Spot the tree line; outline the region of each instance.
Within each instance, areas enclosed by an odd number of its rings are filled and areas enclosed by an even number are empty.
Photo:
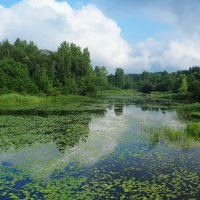
[[[124,70],[121,68],[117,68],[115,73],[113,76],[112,74],[108,76],[108,82],[118,88],[127,89],[136,89],[144,93],[148,93],[157,91],[160,92],[167,92],[176,93],[183,96],[188,97],[195,100],[200,100],[200,67],[196,66],[192,66],[194,67],[191,67],[187,70],[183,70],[175,72],[169,73],[165,71],[163,72],[153,72],[155,73],[143,71],[145,72],[138,74],[124,74]]]
[[[96,75],[91,64],[89,50],[86,48],[82,50],[79,46],[65,42],[62,43],[55,52],[47,50],[41,50],[32,42],[28,42],[18,39],[12,44],[7,40],[0,43],[0,93],[7,93],[13,91],[23,93],[56,95],[59,94],[71,94],[88,95],[95,94],[97,89],[96,86]]]
[[[56,51],[43,50],[38,48],[36,44],[18,39],[12,44],[7,40],[0,42],[0,94],[12,92],[15,92],[31,94],[39,94],[56,95],[60,94],[95,95],[97,91],[107,89],[113,89],[117,88],[124,89],[136,89],[145,93],[149,93],[153,91],[168,92],[173,92],[181,94],[188,94],[193,98],[200,100],[200,67],[191,67],[190,69],[171,73],[165,71],[152,73],[146,71],[140,74],[125,74],[123,68],[117,68],[115,74],[108,75],[106,67],[99,66],[93,67],[90,58],[90,54],[87,48],[82,50],[80,47],[72,43],[70,44],[66,42],[61,43]]]

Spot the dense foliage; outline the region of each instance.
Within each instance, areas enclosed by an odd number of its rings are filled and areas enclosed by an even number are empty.
[[[87,48],[83,50],[78,46],[64,42],[59,46],[57,51],[54,52],[46,50],[41,50],[32,42],[28,42],[18,39],[12,44],[7,40],[0,43],[0,93],[17,92],[23,93],[42,94],[42,93],[51,95],[62,94],[69,94],[92,95],[96,93],[96,90],[103,88],[107,80],[105,68],[99,67],[94,70],[91,64],[89,52]],[[97,88],[97,85],[101,87]]]
[[[188,70],[185,70],[171,73],[165,72],[167,71],[151,73],[145,71],[141,74],[125,74],[123,69],[117,67],[115,74],[108,75],[108,71],[105,67],[97,66],[94,69],[91,64],[90,58],[90,54],[87,48],[83,49],[83,50],[77,45],[64,42],[58,47],[57,51],[41,50],[32,42],[28,42],[18,39],[12,44],[7,40],[0,42],[0,94],[15,92],[30,94],[45,94],[50,95],[65,94],[88,95],[95,95],[98,90],[118,88],[123,89],[136,89],[147,94],[153,91],[180,93],[178,94],[189,97],[196,100],[200,100],[200,67],[193,67]]]
[[[123,69],[117,68],[119,69],[116,69],[115,75],[109,75],[108,78],[109,82],[113,85],[118,88],[125,89],[137,89],[141,91],[141,92],[148,93],[155,91],[162,92],[170,92],[179,93],[181,97],[181,95],[189,97],[196,100],[200,100],[200,67],[194,66],[196,67],[192,67],[187,70],[178,71],[178,72],[169,73],[165,71],[164,72],[160,72],[150,73],[145,71],[141,74],[124,74],[124,73]]]

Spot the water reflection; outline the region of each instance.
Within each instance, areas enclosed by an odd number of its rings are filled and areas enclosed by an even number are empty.
[[[80,115],[60,116],[50,116],[46,118],[24,118],[24,125],[23,118],[18,118],[8,117],[1,121],[0,127],[3,132],[0,134],[1,144],[0,163],[6,162],[10,164],[27,170],[33,176],[44,177],[49,177],[56,169],[64,169],[68,163],[76,162],[86,167],[90,167],[95,165],[100,161],[109,157],[121,145],[125,146],[131,143],[133,148],[128,151],[134,151],[134,145],[150,145],[149,151],[153,148],[160,146],[166,145],[181,149],[189,149],[193,147],[199,147],[200,143],[193,138],[187,135],[177,131],[177,135],[169,134],[163,127],[169,127],[175,129],[184,129],[185,124],[178,120],[175,112],[162,111],[158,109],[144,109],[133,105],[125,106],[115,104],[111,109],[111,107],[102,113],[93,115],[89,114]],[[14,136],[12,131],[16,131],[20,122],[21,128]],[[4,148],[8,144],[13,148]],[[44,123],[47,126],[44,128]],[[16,152],[16,147],[19,150]],[[41,124],[41,120],[44,120]]]
[[[77,127],[76,121],[70,120],[73,132],[72,134],[69,128],[68,130],[61,119],[62,123],[54,124],[58,127],[54,127],[54,133],[45,134],[47,135],[54,135],[47,140],[46,140],[45,144],[39,143],[35,139],[35,143],[26,147],[21,146],[21,151],[17,152],[17,153],[10,150],[6,153],[0,154],[0,162],[7,162],[13,165],[19,166],[24,168],[30,172],[33,176],[43,176],[48,177],[53,171],[57,169],[64,168],[69,162],[73,162],[77,161],[81,164],[85,166],[91,166],[97,163],[101,159],[105,156],[113,152],[113,151],[118,144],[119,137],[123,134],[124,130],[127,126],[126,120],[121,114],[120,118],[115,115],[114,109],[107,111],[104,117],[98,116],[93,117],[89,124],[90,118],[87,119],[89,121],[83,120],[82,125],[79,118],[79,125],[81,126]],[[74,128],[73,124],[74,122],[76,125]],[[75,135],[79,135],[76,138]],[[62,154],[59,153],[60,150]],[[52,142],[49,141],[52,139]],[[75,127],[76,131],[74,129]]]
[[[123,104],[115,104],[114,107],[114,111],[116,115],[122,115],[123,113]]]

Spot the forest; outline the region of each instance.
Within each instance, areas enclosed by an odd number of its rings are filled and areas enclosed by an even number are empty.
[[[118,88],[127,89],[136,89],[144,93],[157,92],[165,92],[176,93],[180,96],[188,98],[192,100],[200,100],[200,67],[196,66],[194,66],[189,68],[189,70],[185,70],[169,73],[167,71],[161,72],[153,72],[155,73],[143,71],[145,72],[138,74],[124,74],[124,70],[120,68],[117,68],[115,73],[113,76],[112,74],[108,76],[108,80],[111,85],[113,85]]]
[[[58,47],[57,51],[52,51],[41,49],[33,42],[29,42],[19,39],[17,39],[13,44],[6,40],[0,42],[0,94],[15,92],[24,94],[51,95],[57,95],[61,94],[66,95],[70,94],[95,96],[98,90],[121,89],[135,89],[144,93],[149,93],[154,91],[175,93],[186,96],[192,99],[199,101],[200,99],[200,67],[196,66],[190,67],[189,70],[185,70],[169,73],[165,71],[161,72],[144,72],[140,74],[126,74],[122,68],[118,67],[116,69],[115,74],[109,74],[105,66],[97,66],[93,67],[91,63],[90,54],[88,48],[82,49],[75,44],[64,42]]]

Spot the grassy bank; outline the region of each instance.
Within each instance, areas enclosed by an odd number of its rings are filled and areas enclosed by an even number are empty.
[[[36,96],[26,95],[15,93],[9,93],[11,94],[6,94],[0,95],[0,103],[3,104],[20,104],[37,103],[44,103],[52,101],[65,101],[66,103],[70,103],[81,102],[90,101],[91,99],[90,97],[82,96],[71,95],[65,96]]]
[[[153,92],[149,95],[151,98],[158,99],[164,99],[173,100],[177,100],[177,94],[173,93],[165,92]]]
[[[8,94],[0,95],[0,111],[11,110],[26,110],[30,109],[41,110],[53,110],[76,111],[87,111],[103,109],[109,105],[116,105],[120,104],[122,105],[135,104],[139,106],[143,109],[152,108],[172,109],[176,108],[179,115],[184,117],[191,116],[196,118],[200,118],[200,103],[192,104],[185,104],[177,102],[170,99],[175,94],[165,93],[152,93],[148,96],[138,91],[128,89],[130,90],[108,90],[100,91],[96,97],[81,96],[75,95],[71,95],[63,96],[65,95],[51,96],[35,96],[12,93]]]
[[[21,104],[34,103],[38,103],[44,101],[44,98],[42,97],[37,96],[25,95],[15,93],[12,93],[8,94],[0,95],[0,103],[3,104]]]
[[[90,97],[84,96],[77,96],[73,95],[63,96],[35,96],[16,94],[8,94],[6,95],[1,95],[0,98],[0,115],[31,115],[29,116],[36,115],[42,116],[53,115],[67,115],[72,113],[76,113],[79,114],[85,112],[94,112],[92,113],[100,112],[104,112],[105,107],[103,103],[96,102],[96,99]]]
[[[90,97],[86,96],[72,95],[68,95],[48,96],[35,96],[22,94],[14,93],[8,93],[10,94],[6,94],[0,95],[0,102],[1,104],[6,103],[23,103],[39,103],[48,100],[63,101],[63,100],[69,103],[80,102],[90,101],[95,98]],[[150,94],[148,94],[148,98],[147,99],[147,95],[136,90],[130,89],[116,89],[114,90],[107,90],[99,91],[96,100],[99,97],[105,96],[110,97],[117,97],[117,95],[120,99],[122,97],[131,98],[136,97],[134,98],[153,100],[173,100],[177,94],[169,93],[154,92]],[[195,108],[194,111],[198,111]]]

